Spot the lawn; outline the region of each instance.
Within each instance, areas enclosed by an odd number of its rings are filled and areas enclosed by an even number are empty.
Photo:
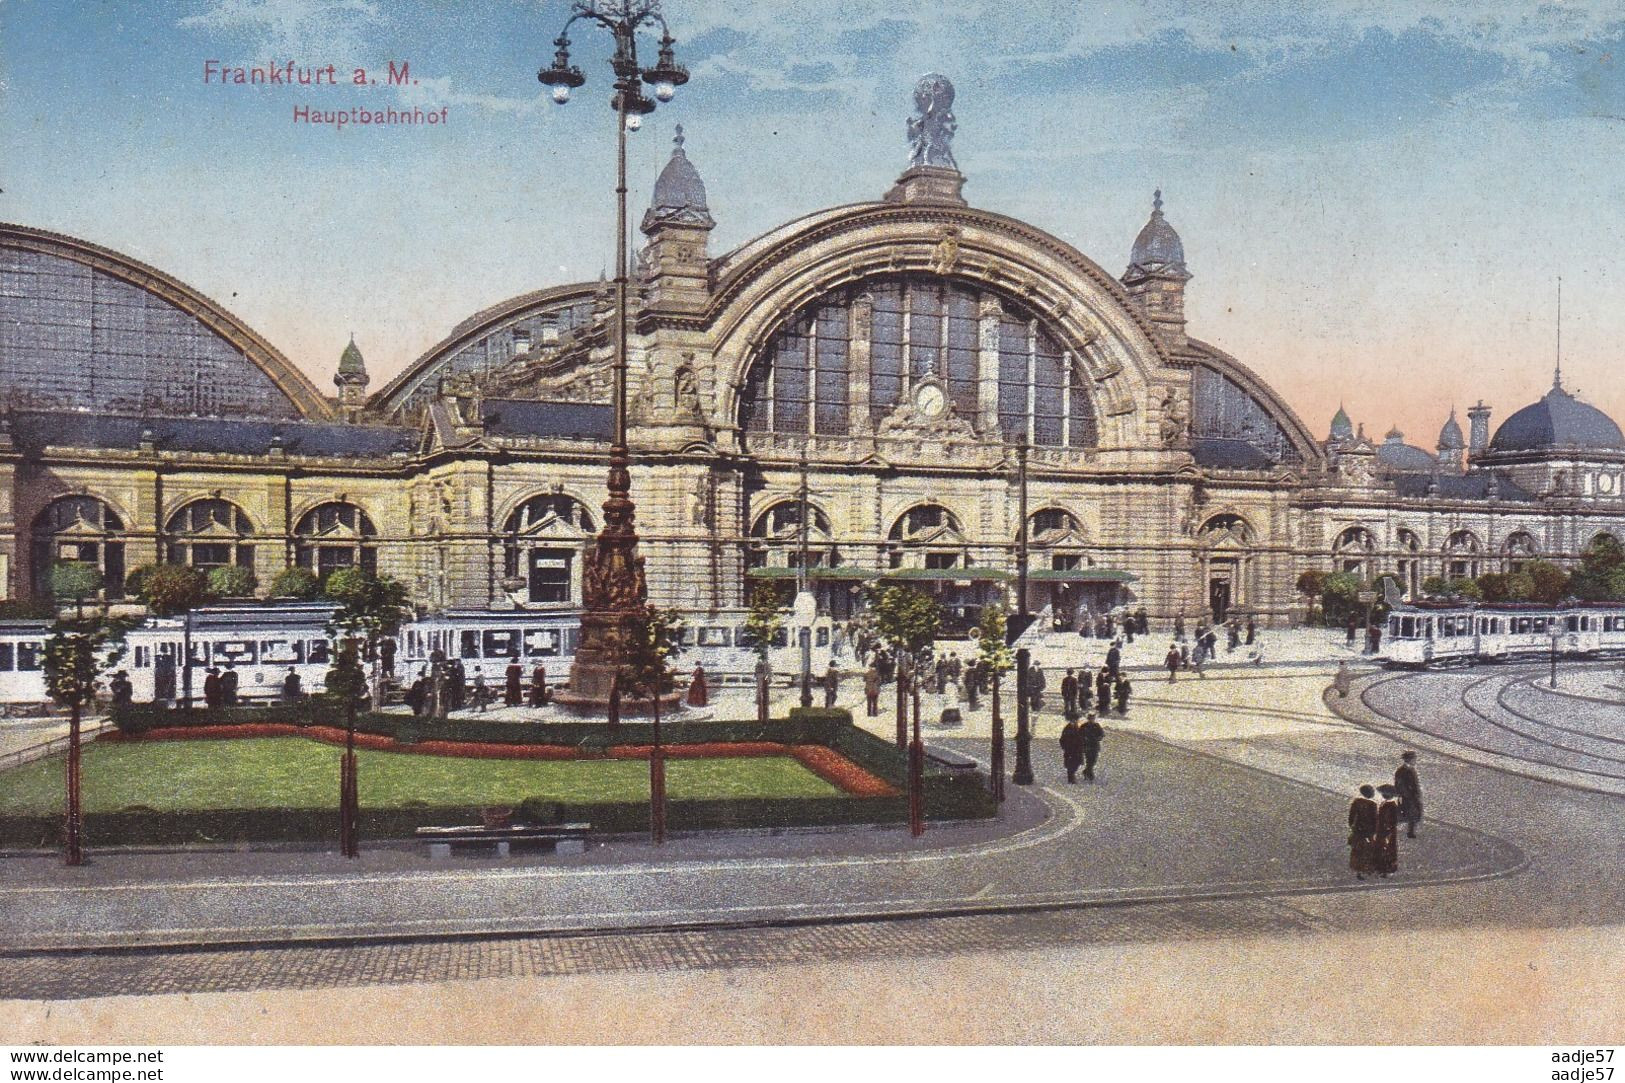
[[[86,813],[114,812],[133,805],[162,811],[275,808],[316,809],[333,807],[337,797],[339,748],[300,738],[164,741],[92,744],[83,753],[83,800]],[[649,769],[644,760],[547,761],[456,758],[359,750],[359,798],[363,808],[392,808],[419,803],[430,806],[515,805],[529,796],[570,803],[647,801]],[[667,794],[670,799],[839,796],[842,792],[787,756],[725,759],[675,759],[667,762]],[[64,757],[55,756],[0,773],[0,817],[58,813],[64,800]]]

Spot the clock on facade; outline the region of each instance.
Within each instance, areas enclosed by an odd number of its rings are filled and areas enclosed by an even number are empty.
[[[935,419],[943,415],[947,404],[945,395],[941,387],[932,383],[921,384],[915,394],[914,404],[917,412],[924,417]]]

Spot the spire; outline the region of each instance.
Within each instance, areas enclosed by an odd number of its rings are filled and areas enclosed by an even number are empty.
[[[350,384],[356,384],[363,386],[370,382],[361,352],[356,344],[353,331],[349,342],[341,354],[334,383],[341,387]]]
[[[1345,440],[1352,439],[1354,435],[1354,429],[1351,421],[1346,412],[1344,405],[1340,402],[1339,407],[1331,422],[1329,435],[1332,440]]]
[[[656,181],[650,206],[644,217],[641,228],[648,235],[661,226],[676,225],[708,229],[716,224],[709,211],[704,182],[684,150],[685,138],[682,126],[678,125],[675,130],[671,157]]]
[[[1558,276],[1557,281],[1556,341],[1556,354],[1554,372],[1553,390],[1562,391],[1561,376],[1561,276]]]

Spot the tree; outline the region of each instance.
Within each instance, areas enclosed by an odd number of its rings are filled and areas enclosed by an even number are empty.
[[[149,564],[137,567],[126,574],[124,584],[125,592],[128,596],[143,600],[145,596],[145,578],[158,566]]]
[[[1502,602],[1511,600],[1511,574],[1491,572],[1479,576],[1477,582],[1483,598],[1487,602]]]
[[[1569,575],[1562,569],[1547,561],[1536,560],[1524,565],[1523,572],[1529,576],[1533,584],[1533,590],[1530,596],[1531,600],[1548,605],[1555,605],[1567,597],[1570,592]]]
[[[93,701],[97,679],[118,661],[124,653],[122,643],[127,627],[123,622],[99,617],[86,618],[81,616],[55,623],[45,645],[43,665],[48,691],[54,702],[70,710],[70,725],[66,783],[67,791],[65,826],[65,863],[78,866],[83,861],[81,787],[81,718],[84,705]]]
[[[650,704],[653,721],[653,740],[649,758],[650,766],[651,834],[655,844],[664,844],[666,829],[664,752],[660,736],[660,699],[675,689],[675,674],[670,663],[671,657],[680,650],[682,622],[677,611],[660,609],[646,604],[637,609],[626,625],[629,635],[622,673],[625,686],[635,699],[646,699]]]
[[[51,586],[53,595],[58,599],[72,600],[76,606],[78,616],[83,617],[83,605],[85,598],[96,596],[103,586],[103,576],[99,569],[93,565],[76,562],[60,562],[52,566],[51,573]]]
[[[226,598],[238,598],[251,596],[257,586],[257,580],[251,569],[237,565],[224,565],[211,568],[207,575],[207,582],[210,593],[216,596]]]
[[[1583,551],[1579,567],[1575,570],[1568,588],[1573,595],[1583,600],[1602,601],[1625,599],[1625,549],[1617,539],[1608,534],[1601,534],[1590,542]]]
[[[1310,569],[1301,573],[1294,584],[1296,592],[1305,597],[1309,611],[1306,623],[1314,624],[1314,607],[1324,594],[1327,573],[1317,569]]]
[[[1359,576],[1350,572],[1335,572],[1324,577],[1322,589],[1322,601],[1325,618],[1332,623],[1343,623],[1357,608],[1357,595],[1364,585]]]
[[[770,653],[773,640],[785,624],[784,597],[772,582],[759,582],[753,589],[750,600],[750,607],[746,620],[746,629],[752,638],[758,658],[757,675],[757,714],[759,723],[765,724],[768,720],[769,700],[768,684],[771,678]]]
[[[405,585],[388,576],[376,576],[358,566],[338,569],[327,578],[325,594],[340,605],[330,622],[329,635],[336,640],[354,639],[365,646],[360,658],[370,663],[375,659],[378,645],[384,638],[396,635],[400,626],[411,614]],[[381,669],[374,664],[371,697],[374,710],[382,706]]]
[[[1528,572],[1522,570],[1507,574],[1506,581],[1506,601],[1529,601],[1535,596],[1536,584],[1534,579]],[[1486,600],[1490,600],[1486,594]]]
[[[941,621],[940,607],[933,597],[911,587],[893,584],[869,588],[869,606],[877,636],[890,647],[898,663],[897,742],[900,748],[908,745],[907,712],[908,690],[919,654],[930,646],[936,637]],[[916,711],[919,693],[915,690]]]
[[[1004,741],[1000,699],[1000,685],[1002,674],[1010,670],[1015,664],[1014,654],[1006,643],[1007,615],[1002,605],[993,604],[983,608],[977,630],[977,651],[981,668],[990,675],[989,695],[990,699],[991,745],[990,779],[996,800],[1003,800],[1003,784]]]
[[[1457,578],[1449,581],[1446,588],[1447,596],[1469,601],[1483,601],[1483,593],[1478,583],[1470,578]]]
[[[167,564],[153,567],[141,578],[142,599],[156,616],[183,616],[183,656],[180,663],[182,676],[182,707],[191,708],[191,631],[190,612],[208,599],[206,576],[193,568],[183,565]]]
[[[313,599],[321,595],[321,581],[310,569],[298,566],[290,566],[279,573],[272,581],[268,595],[273,598],[291,598],[305,600]]]
[[[359,858],[359,818],[358,775],[355,745],[356,704],[367,694],[367,681],[358,657],[358,641],[355,636],[343,638],[335,651],[324,684],[324,695],[334,699],[343,706],[346,722],[346,737],[345,752],[341,759],[340,812],[341,854],[348,858]]]
[[[1447,580],[1440,576],[1428,576],[1423,579],[1421,585],[1422,592],[1427,598],[1434,599],[1441,598],[1448,594],[1449,584]]]

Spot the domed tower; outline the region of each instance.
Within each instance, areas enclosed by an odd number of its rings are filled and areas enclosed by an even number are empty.
[[[1346,443],[1354,438],[1354,426],[1341,403],[1331,422],[1327,444],[1332,445]]]
[[[347,420],[353,422],[357,420],[366,403],[366,389],[370,381],[362,355],[352,335],[351,340],[342,352],[334,382],[338,390],[338,402],[342,416]]]
[[[1176,352],[1183,351],[1187,346],[1184,307],[1185,284],[1192,276],[1186,268],[1181,238],[1163,215],[1161,191],[1154,191],[1152,215],[1134,241],[1129,266],[1122,277],[1123,285],[1153,323],[1157,333],[1167,347]]]
[[[704,183],[693,163],[687,158],[682,125],[676,127],[672,155],[656,181],[650,206],[640,227],[650,241],[643,254],[652,304],[664,308],[702,308],[709,296],[708,236],[715,223],[709,211]]]
[[[1466,444],[1465,439],[1452,406],[1449,417],[1441,429],[1437,445],[1438,459],[1441,469],[1455,473],[1463,472]]]

